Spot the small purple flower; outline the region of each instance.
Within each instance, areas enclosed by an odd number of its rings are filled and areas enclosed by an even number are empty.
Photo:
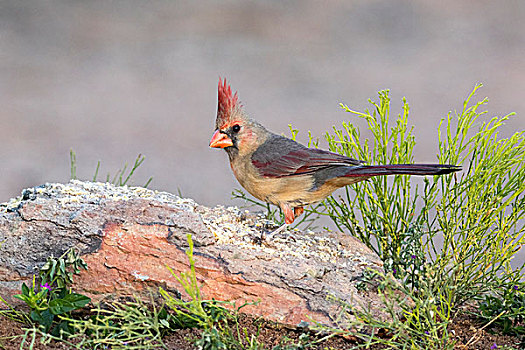
[[[518,285],[514,285],[513,288],[514,290],[518,290],[519,288],[519,286]]]
[[[392,272],[393,270],[393,275],[395,275],[397,271],[394,267],[393,269]]]
[[[46,282],[45,284],[39,286],[44,289],[44,288],[49,290],[50,291],[52,290],[51,286]]]
[[[416,258],[416,255],[412,254],[414,255],[411,255],[411,258],[414,259]]]
[[[495,343],[489,348],[492,349],[497,349],[498,347],[499,346]]]
[[[427,335],[431,334],[428,332],[430,331],[428,331],[423,332]]]

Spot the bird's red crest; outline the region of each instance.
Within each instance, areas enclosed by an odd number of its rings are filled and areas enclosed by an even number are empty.
[[[218,98],[217,121],[221,120],[224,124],[232,115],[232,111],[241,106],[239,104],[237,92],[233,95],[231,88],[227,83],[225,78],[223,82],[223,80],[219,77],[218,90]]]

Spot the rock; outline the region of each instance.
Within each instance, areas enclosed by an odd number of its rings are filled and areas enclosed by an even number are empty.
[[[374,290],[360,291],[356,286],[366,269],[382,270],[382,263],[377,256],[359,241],[343,233],[306,231],[275,237],[266,246],[255,243],[254,238],[260,236],[262,221],[233,207],[225,208],[220,206],[211,209],[168,193],[153,191],[142,188],[115,187],[109,184],[73,181],[67,184],[48,184],[23,191],[22,196],[0,205],[0,267],[0,284],[1,296],[14,306],[21,301],[11,297],[19,293],[22,282],[30,283],[32,277],[50,256],[59,256],[72,247],[76,247],[90,268],[75,277],[74,290],[90,297],[95,301],[129,295],[146,294],[160,286],[185,298],[183,289],[169,271],[167,265],[177,273],[189,271],[186,234],[190,233],[194,242],[197,277],[204,298],[235,301],[239,304],[260,300],[259,305],[242,308],[244,312],[292,325],[311,319],[330,325],[336,325],[341,309],[340,300],[356,307],[367,305],[378,315],[382,315],[382,302]]]

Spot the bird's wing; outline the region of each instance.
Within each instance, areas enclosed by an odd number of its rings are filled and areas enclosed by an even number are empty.
[[[274,134],[265,141],[253,154],[251,158],[253,164],[261,176],[277,178],[287,176],[307,174],[322,169],[339,166],[352,166],[363,165],[362,161],[357,160],[341,155],[318,149],[308,148],[290,139]]]

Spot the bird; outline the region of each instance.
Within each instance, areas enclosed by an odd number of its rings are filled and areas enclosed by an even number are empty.
[[[302,214],[305,206],[320,202],[330,195],[336,189],[363,181],[375,176],[408,174],[409,175],[441,175],[448,174],[461,170],[459,166],[443,164],[406,164],[368,165],[362,161],[321,149],[307,147],[291,139],[271,132],[258,122],[248,116],[239,100],[237,92],[233,94],[231,87],[226,80],[219,78],[218,89],[218,100],[215,130],[209,144],[210,148],[221,148],[226,151],[234,175],[242,187],[259,200],[278,206],[284,214],[285,222],[274,234],[294,222],[295,218]]]

